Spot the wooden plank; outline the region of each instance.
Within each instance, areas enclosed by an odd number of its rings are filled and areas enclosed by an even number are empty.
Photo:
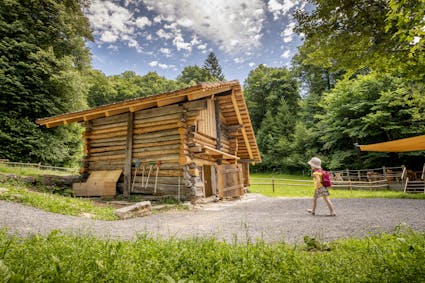
[[[234,92],[233,90],[231,95],[233,106],[234,104],[235,111],[238,121],[239,124],[243,124],[243,123],[235,96],[235,90]],[[253,156],[252,152],[246,132],[245,128],[243,127],[241,130],[243,136],[244,142],[248,150],[248,152],[250,159],[254,159]]]
[[[197,110],[202,110],[207,108],[206,100],[194,100],[196,101],[192,101],[184,103],[183,106],[186,109],[190,111]]]
[[[177,103],[187,101],[186,96],[177,96],[179,97],[174,97],[169,99],[165,99],[157,101],[158,108],[159,107],[161,107],[174,104]]]
[[[99,139],[110,138],[114,137],[121,136],[125,137],[127,135],[127,131],[125,130],[123,131],[119,131],[107,133],[99,134],[93,135],[95,134],[90,134],[86,137],[89,138],[91,140]]]
[[[125,157],[124,178],[124,188],[123,193],[126,198],[130,193],[131,185],[131,178],[132,172],[131,168],[132,162],[133,146],[133,142],[134,120],[134,112],[129,112],[128,115],[127,130],[127,134],[125,152]]]
[[[171,135],[172,139],[168,139],[168,137],[164,142],[163,140],[165,139],[157,138],[155,139],[151,142],[150,142],[146,140],[139,141],[138,143],[134,143],[133,141],[133,149],[149,147],[167,145],[180,144],[180,138],[177,136],[172,136]]]
[[[141,134],[154,132],[166,130],[177,128],[180,126],[178,123],[170,123],[172,124],[168,124],[156,126],[152,127],[140,128],[134,130],[134,134],[138,135]]]
[[[180,147],[180,143],[172,143],[174,144],[169,144],[153,146],[136,148],[133,148],[133,153],[139,152],[138,153],[144,152],[148,153],[149,152],[157,152],[173,150],[177,153]]]
[[[97,140],[93,140],[92,142],[91,140],[90,147],[92,149],[97,148],[99,149],[105,147],[116,147],[120,146],[124,148],[125,150],[125,141],[117,141],[111,142],[113,141],[107,142],[97,142]],[[115,150],[114,148],[113,150]]]
[[[123,126],[127,126],[127,121],[123,121],[121,122],[117,122],[110,124],[104,124],[93,126],[93,130],[101,130],[106,129]]]
[[[135,124],[139,124],[151,122],[155,122],[165,120],[172,120],[170,119],[179,120],[182,118],[182,114],[184,113],[178,112],[176,113],[168,113],[164,115],[145,118],[135,119]]]
[[[159,131],[150,133],[144,133],[141,135],[135,135],[134,138],[135,141],[148,139],[153,138],[163,137],[168,136],[175,135],[179,135],[179,128],[171,128],[173,129],[163,130]]]
[[[217,100],[215,100],[214,103],[215,114],[214,121],[215,119],[216,135],[216,149],[221,150],[222,145],[221,142],[221,126],[219,116],[220,118],[220,109],[219,104]]]
[[[136,128],[134,129],[142,128],[153,127],[168,124],[176,124],[181,120],[179,119],[163,119],[156,121],[139,123],[135,123],[134,127]]]
[[[166,106],[158,108],[154,108],[135,112],[135,120],[144,119],[161,116],[170,114],[171,113],[178,113],[182,112],[183,108],[182,106],[176,105],[169,105],[171,106]]]
[[[127,126],[126,125],[124,126],[120,126],[108,128],[100,129],[95,129],[97,128],[92,129],[91,133],[92,135],[108,133],[114,132],[118,132],[122,131],[127,130]]]
[[[100,118],[92,120],[93,126],[94,127],[96,127],[98,125],[102,125],[114,123],[121,122],[126,122],[127,120],[127,115],[125,114],[120,114],[122,115],[118,115],[109,117]]]
[[[125,160],[125,154],[117,154],[119,155],[102,156],[93,157],[89,157],[89,161],[94,161],[111,160]]]
[[[152,102],[149,102],[136,105],[128,107],[130,108],[128,109],[132,112],[140,111],[146,109],[152,108],[157,106],[157,105],[156,101]]]

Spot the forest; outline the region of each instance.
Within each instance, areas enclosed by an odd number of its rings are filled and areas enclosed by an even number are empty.
[[[321,157],[327,169],[351,169],[406,165],[412,169],[423,168],[425,152],[387,153],[360,152],[354,144],[368,144],[425,134],[425,1],[373,0],[310,0],[316,9],[310,12],[298,11],[294,16],[297,21],[296,32],[304,38],[290,67],[269,67],[260,63],[242,83],[244,92],[263,162],[252,167],[256,172],[299,172],[306,168],[305,162],[313,156]],[[78,166],[82,157],[81,126],[74,124],[48,129],[36,125],[35,119],[84,109],[113,102],[175,90],[203,82],[233,79],[224,77],[219,60],[212,51],[201,66],[186,66],[174,80],[163,77],[154,72],[143,74],[127,71],[118,75],[108,76],[92,67],[90,53],[86,43],[94,40],[88,20],[81,11],[89,1],[37,1],[5,0],[0,7],[0,158],[12,161],[31,162],[61,166]]]

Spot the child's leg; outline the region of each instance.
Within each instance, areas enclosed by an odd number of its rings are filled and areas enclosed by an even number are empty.
[[[335,215],[335,209],[332,203],[329,198],[330,197],[324,196],[323,198],[327,204],[330,211],[331,215]]]
[[[315,211],[317,204],[317,197],[313,197],[313,203],[311,211],[312,215],[313,213],[314,215]]]

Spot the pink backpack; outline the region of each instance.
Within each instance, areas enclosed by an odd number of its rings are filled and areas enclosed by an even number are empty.
[[[332,186],[331,175],[328,171],[322,170],[318,171],[322,173],[322,183],[324,187],[328,188]]]

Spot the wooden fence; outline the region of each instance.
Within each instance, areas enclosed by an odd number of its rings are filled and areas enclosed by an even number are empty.
[[[273,194],[276,190],[300,188],[307,188],[311,189],[313,186],[313,180],[301,180],[287,179],[275,178],[251,178],[251,186],[262,186],[267,188],[271,188]],[[379,180],[375,181],[333,181],[332,189],[364,190],[370,190],[389,189],[389,184],[387,180]]]
[[[7,161],[9,160],[0,159],[0,165],[3,165],[8,167],[25,168],[29,168],[41,170],[55,171],[58,172],[70,174],[78,174],[79,172],[79,168],[70,168],[53,166],[43,165],[40,163],[31,163],[11,162]]]
[[[310,189],[313,185],[313,181],[311,180],[303,180],[287,179],[277,178],[271,177],[273,178],[250,178],[250,186],[263,185],[261,186],[271,187],[273,194],[279,187],[279,189],[286,188],[293,188],[310,187]]]

